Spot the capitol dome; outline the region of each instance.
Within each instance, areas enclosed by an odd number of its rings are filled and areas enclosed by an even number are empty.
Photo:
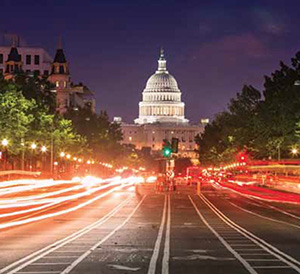
[[[165,91],[172,92],[181,92],[179,91],[177,82],[174,77],[170,74],[166,72],[164,73],[156,73],[151,76],[148,80],[146,86],[145,91],[150,92],[161,92]]]
[[[166,65],[166,61],[163,50],[161,50],[160,55],[158,62],[158,68],[156,72],[147,80],[146,86],[143,92],[143,101],[139,103],[139,118],[134,121],[138,124],[157,123],[186,123],[189,121],[184,118],[184,104],[181,100],[181,92],[179,88],[176,80],[168,71]]]

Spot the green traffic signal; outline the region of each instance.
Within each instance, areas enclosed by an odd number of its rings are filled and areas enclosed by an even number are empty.
[[[170,157],[172,153],[172,149],[168,147],[164,147],[163,150],[163,156],[166,157]]]

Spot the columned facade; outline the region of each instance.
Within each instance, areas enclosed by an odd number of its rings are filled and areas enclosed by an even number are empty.
[[[184,108],[185,106],[183,102],[181,102],[181,92],[175,79],[168,71],[166,65],[166,60],[164,56],[163,50],[161,50],[160,57],[158,61],[158,68],[156,72],[148,80],[146,86],[143,92],[142,100],[139,104],[139,118],[135,120],[135,124],[143,124],[167,122],[168,123],[187,123],[188,121],[184,116]]]
[[[135,119],[135,124],[129,124],[121,123],[123,135],[123,143],[134,145],[137,149],[150,148],[153,154],[161,155],[163,141],[166,139],[178,138],[179,142],[179,157],[196,157],[195,152],[196,146],[195,139],[196,135],[204,131],[202,125],[191,125],[185,117],[185,104],[181,100],[181,92],[175,79],[167,70],[165,57],[163,51],[161,51],[157,71],[148,80],[142,95],[142,100],[139,104],[139,118]]]

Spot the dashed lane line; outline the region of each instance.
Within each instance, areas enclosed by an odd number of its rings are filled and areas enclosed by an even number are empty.
[[[267,242],[237,224],[230,219],[223,213],[207,198],[202,194],[199,196],[204,203],[222,220],[231,227],[239,233],[247,238],[257,245],[259,247],[263,249],[268,253],[279,259],[282,263],[286,263],[287,267],[294,269],[297,273],[300,273],[300,262],[291,256],[283,252]]]
[[[158,260],[159,252],[162,240],[164,227],[165,226],[167,209],[167,196],[165,195],[163,212],[160,227],[158,233],[158,234],[154,247],[153,253],[149,264],[148,271],[147,273],[150,274],[155,274],[156,270],[157,260]]]
[[[101,224],[105,222],[127,204],[131,198],[130,196],[120,204],[114,208],[108,213],[97,221],[89,225],[70,235],[45,247],[32,253],[29,255],[19,260],[14,262],[0,270],[0,274],[6,273],[11,274],[15,273],[28,265],[45,256],[52,252],[61,252],[59,251],[54,251],[57,249],[78,238],[82,236]],[[67,251],[64,253],[72,252],[77,253],[80,251]]]
[[[76,266],[80,263],[89,255],[100,245],[104,243],[106,241],[112,236],[119,230],[129,221],[139,208],[145,199],[147,195],[144,195],[143,197],[134,209],[122,223],[113,230],[106,236],[101,240],[98,242],[87,251],[83,254],[76,260],[71,264],[64,270],[60,273],[62,274],[66,274],[73,270]]]
[[[230,253],[232,253],[235,258],[246,268],[249,273],[254,274],[258,274],[250,264],[237,252],[236,252],[224,238],[210,225],[201,213],[193,200],[190,195],[188,196],[195,210],[202,221],[209,229],[218,239],[225,247]]]

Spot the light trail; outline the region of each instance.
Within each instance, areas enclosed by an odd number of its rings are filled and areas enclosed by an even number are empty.
[[[216,182],[215,181],[211,183],[214,187],[229,190],[231,191],[247,197],[265,201],[274,202],[286,203],[295,204],[300,204],[300,196],[296,194],[290,194],[276,191],[259,187],[254,186],[244,187],[228,183]]]
[[[1,199],[0,201],[0,205],[3,204],[7,204],[19,202],[31,200],[37,200],[42,198],[49,197],[61,194],[72,191],[79,190],[84,188],[86,187],[82,185],[78,185],[73,187],[63,189],[56,191],[46,193],[42,194],[29,196],[16,198],[17,199]]]
[[[15,193],[29,191],[40,188],[44,188],[48,187],[55,186],[72,183],[72,181],[57,181],[49,180],[44,183],[38,182],[34,183],[24,186],[15,187],[9,188],[2,190],[0,190],[0,196]]]
[[[120,177],[115,177],[110,179],[105,180],[101,180],[102,183],[111,181],[111,183],[106,183],[108,184],[95,188],[90,188],[94,185],[88,186],[87,184],[79,186],[78,189],[86,189],[86,191],[81,193],[76,194],[62,197],[58,197],[56,198],[39,200],[38,198],[35,202],[35,200],[30,198],[31,196],[24,197],[7,200],[9,201],[6,204],[4,200],[2,206],[0,201],[0,209],[9,208],[21,207],[25,207],[42,204],[49,203],[53,203],[79,198],[93,193],[100,190],[111,186],[117,184]],[[42,197],[42,195],[49,196],[53,196],[54,192],[50,192],[46,194],[41,194]],[[20,200],[30,201],[31,202],[21,203]],[[66,189],[64,190],[60,190],[62,193],[67,192]]]
[[[107,184],[99,187],[92,188],[88,188],[85,192],[73,195],[71,195],[72,199],[75,199],[83,197],[82,195],[87,196],[92,194],[98,191],[111,187],[113,187],[106,192],[99,195],[77,205],[73,207],[52,213],[48,213],[40,216],[14,221],[9,222],[0,224],[0,229],[2,229],[20,225],[29,223],[49,218],[53,217],[72,212],[92,203],[114,192],[122,189],[122,188],[131,186],[141,182],[141,178],[137,177],[131,177],[124,179],[122,179],[119,177],[108,179],[112,182]],[[42,206],[38,208],[34,208],[8,213],[0,214],[1,218],[22,214],[26,214],[35,211],[43,209],[60,203],[65,202],[70,200],[70,196],[66,196],[68,197],[64,197],[56,199],[43,199],[48,201],[48,204]]]

